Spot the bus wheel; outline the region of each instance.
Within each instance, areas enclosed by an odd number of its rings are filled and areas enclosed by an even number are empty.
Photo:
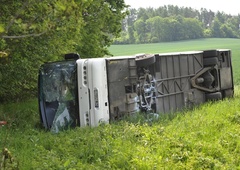
[[[136,63],[137,66],[140,67],[148,66],[155,63],[156,60],[154,55],[148,55],[144,54],[142,55],[137,55],[135,59]]]
[[[206,99],[206,101],[220,100],[222,99],[222,93],[220,92],[215,92],[213,93],[208,93],[205,95]]]

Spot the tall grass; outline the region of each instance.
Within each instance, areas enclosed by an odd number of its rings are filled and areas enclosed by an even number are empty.
[[[216,102],[206,103],[191,110],[181,112],[169,115],[161,115],[160,119],[152,121],[146,121],[140,118],[124,120],[107,125],[103,125],[95,128],[77,128],[64,131],[57,134],[53,134],[40,128],[38,124],[39,120],[37,101],[32,100],[22,103],[13,103],[0,105],[0,120],[7,120],[8,124],[4,126],[0,127],[0,149],[6,147],[11,153],[14,158],[13,164],[6,158],[6,167],[10,169],[57,169],[138,169],[142,170],[153,169],[240,169],[240,163],[240,87],[236,85],[234,98]],[[238,61],[237,49],[234,45],[235,53],[233,58],[235,62]],[[223,42],[232,43],[230,39]],[[209,42],[206,40],[199,40],[205,42]],[[193,41],[192,44],[197,43],[197,41]],[[239,75],[235,72],[235,77]],[[184,42],[190,44],[192,42]],[[182,51],[181,49],[175,51]]]
[[[31,122],[25,122],[26,117],[19,117],[17,121],[26,123],[12,126],[11,122],[6,126],[1,127],[0,132],[1,139],[0,148],[6,147],[10,150],[16,162],[15,167],[22,169],[104,169],[206,169],[236,169],[240,168],[240,159],[239,155],[240,151],[240,90],[237,86],[234,99],[226,99],[222,101],[210,103],[206,103],[189,111],[182,112],[169,116],[161,116],[161,119],[152,122],[140,120],[132,122],[128,120],[124,120],[107,125],[103,125],[95,128],[77,128],[54,134],[36,127],[36,118]],[[31,115],[32,111],[25,107],[21,112]],[[20,108],[27,105],[22,103],[15,103],[16,108]],[[3,106],[7,108],[13,105],[7,104]],[[13,166],[9,162],[7,166]],[[37,107],[31,108],[35,110]]]

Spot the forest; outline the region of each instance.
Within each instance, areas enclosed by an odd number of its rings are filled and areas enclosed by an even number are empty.
[[[166,6],[162,6],[157,8],[143,8],[135,9],[133,8],[129,9],[129,13],[126,17],[122,22],[122,29],[121,36],[113,41],[116,44],[126,44],[153,43],[174,41],[194,39],[205,38],[240,38],[240,15],[236,16],[233,16],[220,11],[216,12],[202,8],[199,11],[189,7],[181,7],[170,5]]]

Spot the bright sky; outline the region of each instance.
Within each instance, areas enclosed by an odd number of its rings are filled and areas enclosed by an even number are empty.
[[[156,8],[160,6],[169,5],[176,5],[180,7],[190,7],[194,9],[200,10],[201,8],[205,8],[214,12],[220,11],[221,13],[222,11],[227,14],[236,15],[240,14],[240,1],[238,0],[125,0],[125,3],[133,8],[139,9],[137,8],[141,7],[145,8],[149,7],[153,7]]]

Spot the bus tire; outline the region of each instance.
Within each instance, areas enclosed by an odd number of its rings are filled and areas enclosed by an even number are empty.
[[[203,65],[206,66],[213,66],[218,65],[218,58],[216,57],[213,57],[209,58],[203,58]]]
[[[217,57],[218,55],[218,51],[216,50],[206,50],[204,51],[203,52],[203,56],[204,58],[213,57]]]
[[[222,99],[222,93],[220,92],[216,92],[212,93],[206,93],[205,95],[206,101],[220,100]]]
[[[139,67],[149,66],[150,65],[155,63],[156,59],[154,55],[148,55],[142,54],[144,55],[140,55],[136,56],[135,61],[136,61],[136,65]]]

